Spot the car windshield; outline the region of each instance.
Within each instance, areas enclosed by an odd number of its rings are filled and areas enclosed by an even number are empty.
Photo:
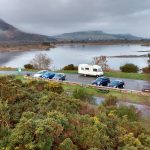
[[[113,81],[112,84],[115,85],[120,83],[120,81]]]
[[[97,81],[102,81],[104,79],[100,77],[95,80]]]
[[[60,74],[55,74],[55,77],[62,77],[64,75]]]
[[[38,74],[43,74],[47,72],[46,69],[45,71],[40,71],[36,73]]]
[[[51,75],[55,73],[52,72],[47,72],[43,75]]]

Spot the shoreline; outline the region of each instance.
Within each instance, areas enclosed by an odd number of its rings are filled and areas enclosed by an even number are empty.
[[[58,46],[71,45],[69,46],[79,45],[84,46],[91,45],[95,45],[99,46],[100,45],[104,46],[123,45],[137,45],[146,46],[150,46],[150,44],[145,42],[129,41],[131,42],[123,41],[108,41],[92,42],[69,42],[65,41],[63,42],[56,42],[41,44],[43,43],[36,44],[38,43],[34,44],[8,44],[10,43],[6,44],[0,43],[0,52],[7,52],[18,51],[22,51],[39,50],[49,50],[50,48],[54,48]]]
[[[30,44],[16,45],[1,45],[0,43],[0,52],[18,52],[29,51],[33,50],[31,51],[36,50],[49,50],[51,48],[55,48],[55,45],[51,45],[37,44]]]

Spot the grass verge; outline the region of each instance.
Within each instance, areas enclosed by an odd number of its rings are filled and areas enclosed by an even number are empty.
[[[106,72],[105,71],[104,76],[116,78],[125,78],[129,79],[144,80],[150,80],[150,74],[136,73],[126,73],[117,71],[113,71],[111,72]],[[71,74],[76,74],[79,72],[76,70],[59,70],[61,71],[57,71],[59,72]]]
[[[103,93],[99,90],[92,88],[87,88],[87,90],[89,93],[95,95],[93,96],[98,96],[106,98],[107,97],[110,95],[116,96],[120,101],[124,101],[138,104],[146,105],[150,106],[150,97],[146,96],[140,96],[135,94],[131,94],[121,93],[118,91],[110,90],[110,92],[106,94],[107,93]],[[65,91],[69,91],[71,92],[75,89],[80,87],[81,86],[73,85],[63,85],[63,87]]]

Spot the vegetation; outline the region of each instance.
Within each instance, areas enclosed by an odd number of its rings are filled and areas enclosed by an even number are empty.
[[[146,67],[142,69],[142,72],[145,73],[150,74],[150,66],[148,67]]]
[[[104,72],[104,75],[109,77],[120,78],[134,79],[141,80],[150,80],[150,75],[149,74],[137,73],[133,73],[119,72],[113,71],[115,72]]]
[[[37,150],[75,150],[80,149],[84,150],[101,149],[101,150],[108,149],[123,149],[121,150],[130,149],[139,149],[146,150],[150,149],[150,132],[144,128],[140,121],[140,117],[136,109],[124,107],[124,109],[115,105],[101,105],[98,107],[90,104],[86,101],[73,98],[72,95],[63,92],[61,85],[57,83],[40,81],[29,81],[23,82],[10,76],[11,77],[0,77],[0,122],[0,149]]]
[[[135,73],[137,73],[139,70],[138,66],[137,66],[133,64],[126,64],[122,66],[121,65],[120,69],[122,72]]]
[[[34,69],[34,66],[31,64],[25,64],[24,67],[26,69]]]
[[[52,63],[52,60],[45,54],[41,53],[36,55],[35,56],[31,62],[31,63],[35,69],[49,69],[49,68]]]
[[[107,63],[107,57],[105,56],[101,56],[97,57],[94,57],[92,62],[94,65],[98,65],[101,66],[101,67],[103,71],[107,71],[110,70],[110,69]]]
[[[74,89],[73,93],[73,97],[77,99],[79,99],[85,102],[89,102],[91,104],[95,104],[95,101],[92,94],[89,94],[87,90],[85,89],[87,88],[85,88],[81,87],[83,88],[78,88]]]
[[[78,67],[73,65],[74,64],[70,64],[66,66],[61,70],[78,70]]]

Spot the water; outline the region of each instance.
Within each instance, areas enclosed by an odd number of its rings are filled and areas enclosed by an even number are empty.
[[[18,51],[12,52],[0,52],[0,66],[19,67],[23,67],[25,63],[26,64],[30,62],[35,55],[41,53],[46,53],[53,61],[52,68],[55,69],[59,69],[71,63],[77,65],[83,63],[88,63],[88,64],[92,62],[92,58],[94,57],[103,55],[104,56],[108,56],[129,55],[141,55],[149,53],[147,52],[137,52],[140,51],[146,51],[150,50],[150,47],[146,47],[138,45],[108,45],[104,46],[100,45],[85,45],[87,46],[75,45],[71,46],[71,45],[62,45],[49,50],[50,51],[42,51],[34,50],[22,52],[16,52]],[[108,65],[113,69],[119,69],[120,66],[125,64],[126,63],[133,63],[137,65],[141,68],[147,66],[147,57],[136,57],[134,58],[108,58]]]

